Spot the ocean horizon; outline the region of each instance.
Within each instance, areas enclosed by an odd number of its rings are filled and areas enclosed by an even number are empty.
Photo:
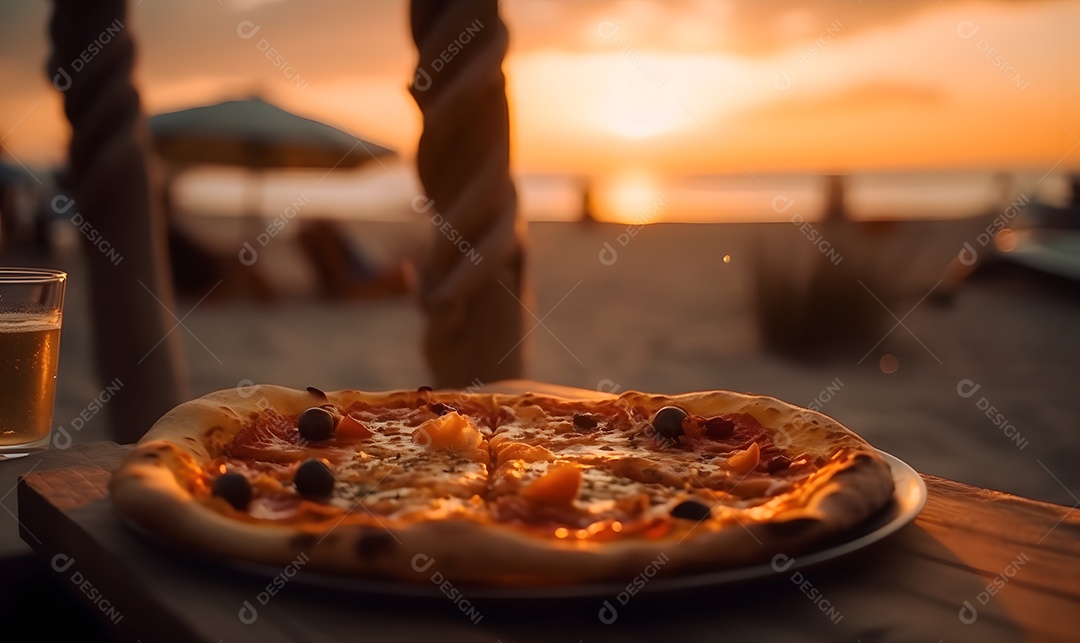
[[[597,220],[631,224],[665,223],[771,222],[789,221],[797,215],[810,222],[821,218],[825,209],[828,175],[808,172],[664,175],[627,172],[587,178],[579,174],[523,173],[514,174],[520,213],[528,221],[578,221],[587,206]],[[364,221],[405,221],[431,215],[412,163],[401,158],[371,163],[360,169],[328,172],[320,170],[253,171],[236,168],[196,168],[177,174],[174,189],[178,211],[183,216],[233,217],[254,214],[267,219],[298,216]],[[959,170],[868,171],[843,174],[845,212],[852,220],[958,219],[1000,211],[1018,198],[1062,205],[1069,199],[1069,178],[1066,172]]]

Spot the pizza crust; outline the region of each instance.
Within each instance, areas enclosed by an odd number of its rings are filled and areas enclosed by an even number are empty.
[[[696,414],[749,413],[766,427],[777,427],[791,439],[791,451],[829,459],[801,488],[802,492],[771,522],[713,529],[710,522],[675,530],[666,537],[599,542],[545,538],[505,525],[460,519],[419,523],[386,529],[376,524],[345,524],[336,527],[268,524],[238,519],[214,510],[195,498],[199,478],[185,473],[211,460],[211,453],[228,444],[250,415],[268,407],[292,415],[327,401],[314,392],[264,385],[253,389],[219,391],[180,405],[162,417],[133,449],[112,477],[111,494],[116,509],[136,525],[182,550],[219,558],[284,566],[304,555],[305,569],[334,574],[427,583],[435,571],[454,582],[494,585],[554,585],[628,579],[652,564],[661,575],[688,574],[764,562],[779,552],[795,556],[859,524],[887,503],[892,493],[892,478],[887,464],[865,441],[829,417],[767,397],[717,391],[664,396],[630,392],[620,396],[598,393],[592,399],[612,399],[653,410],[673,403]],[[325,394],[329,401],[345,408],[356,400],[378,402],[417,395],[412,391],[377,393],[338,391]],[[539,395],[467,394],[490,405],[557,399]],[[431,398],[451,404],[466,394],[436,391]]]

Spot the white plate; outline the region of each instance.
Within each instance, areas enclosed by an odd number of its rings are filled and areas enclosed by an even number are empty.
[[[824,549],[795,557],[790,565],[783,568],[783,573],[841,557],[873,544],[894,533],[915,519],[925,505],[927,494],[925,483],[914,469],[893,455],[878,450],[890,467],[894,482],[893,499],[873,516],[844,536],[842,541]],[[625,583],[611,583],[542,587],[485,587],[461,586],[460,591],[467,599],[502,600],[574,599],[581,598],[610,598],[625,589]],[[310,586],[342,591],[414,598],[444,597],[437,586],[360,579],[301,572],[294,579]],[[687,576],[654,579],[640,592],[650,594],[680,591],[768,577],[779,573],[769,563]],[[261,576],[269,573],[266,567],[241,563],[235,566]]]

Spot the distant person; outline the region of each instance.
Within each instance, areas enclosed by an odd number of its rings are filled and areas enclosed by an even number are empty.
[[[1003,207],[1011,202],[1015,195],[1013,178],[1008,172],[1002,171],[995,174],[993,181],[997,189],[997,199],[998,203],[1003,204]]]
[[[826,175],[826,184],[825,205],[822,218],[824,222],[848,221],[849,217],[846,209],[845,196],[845,177],[842,175]]]
[[[587,224],[596,222],[595,209],[595,198],[592,183],[589,179],[584,179],[582,191],[582,206],[579,221]]]
[[[17,172],[6,161],[7,153],[0,148],[0,248],[11,249],[18,240],[19,232],[16,191]]]
[[[18,235],[18,220],[15,205],[14,185],[0,180],[0,248],[9,249],[14,246]]]

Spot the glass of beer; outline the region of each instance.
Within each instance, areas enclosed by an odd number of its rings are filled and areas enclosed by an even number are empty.
[[[67,274],[58,270],[26,268],[0,268],[0,460],[16,457],[47,448],[53,419],[61,326]]]

